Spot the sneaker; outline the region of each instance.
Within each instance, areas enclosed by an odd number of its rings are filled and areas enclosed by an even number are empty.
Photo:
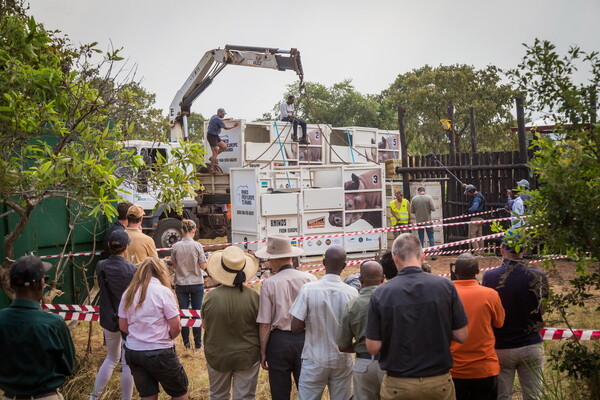
[[[297,135],[293,135],[292,134],[291,139],[293,142],[298,142],[298,138]]]
[[[308,145],[309,143],[306,137],[302,137],[299,141],[300,144]]]

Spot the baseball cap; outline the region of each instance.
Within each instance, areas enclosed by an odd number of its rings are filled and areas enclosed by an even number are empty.
[[[225,108],[219,108],[217,111],[217,113],[220,113],[227,114],[224,109]]]
[[[107,241],[110,247],[124,247],[130,243],[130,239],[128,235],[125,231],[124,229],[119,229],[114,231],[109,235],[109,236]]]
[[[128,217],[131,216],[136,218],[140,218],[144,216],[145,214],[144,210],[141,206],[137,205],[133,205],[128,209],[127,214]]]
[[[526,243],[525,239],[518,231],[510,230],[505,233],[502,242],[502,248],[510,252],[517,253],[524,251]]]
[[[31,255],[27,255],[21,257],[15,261],[11,268],[9,273],[10,281],[13,286],[27,287],[33,283],[41,281],[45,277],[52,266],[49,262],[43,262],[37,257]]]
[[[474,185],[470,184],[465,187],[465,191],[464,193],[465,195],[477,189],[476,188]]]
[[[529,180],[523,179],[519,181],[518,180],[517,184],[519,187],[523,187],[527,188],[531,187],[528,181]]]

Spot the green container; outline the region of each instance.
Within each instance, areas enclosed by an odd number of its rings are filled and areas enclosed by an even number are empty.
[[[15,259],[26,254],[33,254],[37,256],[56,255],[63,253],[81,253],[98,252],[102,250],[102,241],[108,222],[105,217],[92,218],[86,215],[86,211],[80,212],[77,206],[61,198],[50,198],[35,207],[24,230],[14,244],[14,253]],[[51,279],[55,279],[59,262],[62,271],[55,287],[65,293],[53,299],[54,304],[83,304],[88,294],[88,289],[93,287],[93,275],[96,263],[99,259],[97,254],[62,258],[54,257],[43,260],[53,264],[50,274]],[[4,237],[14,229],[20,218],[18,214],[14,213],[0,220],[0,234]],[[4,292],[0,290],[0,308],[8,306],[11,302]],[[0,258],[5,258],[3,245],[0,249]],[[2,214],[8,210],[5,205],[0,208]]]

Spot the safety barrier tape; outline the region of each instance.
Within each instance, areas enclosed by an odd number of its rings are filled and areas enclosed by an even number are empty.
[[[339,234],[298,237],[293,237],[292,240],[302,241],[326,238],[359,235],[364,234],[381,233],[393,231],[400,231],[411,230],[417,227],[422,228],[449,226],[454,226],[464,224],[478,224],[512,219],[512,217],[501,218],[481,221],[466,221],[450,224],[437,224],[438,222],[454,220],[464,218],[471,218],[477,216],[488,214],[503,210],[502,208],[482,212],[445,218],[400,226],[381,228],[366,231],[350,232]],[[99,251],[97,252],[91,252],[69,253],[64,254],[39,256],[40,259],[59,258],[76,257],[103,254]],[[232,245],[255,244],[267,242],[264,240],[257,240],[253,241],[237,242],[217,244],[209,244],[203,245],[204,248],[228,246]],[[168,251],[172,248],[157,248],[157,251]]]
[[[574,330],[559,328],[543,328],[540,332],[544,340],[560,340],[576,338],[580,340],[600,340],[600,330],[588,330],[572,329]]]
[[[424,251],[424,253],[428,256],[447,255],[458,254],[466,252],[482,251],[495,250],[500,248],[500,246],[489,246],[491,247],[487,247],[475,249],[463,249],[448,251],[442,251],[436,252]]]
[[[560,328],[542,328],[540,332],[544,340],[562,340],[576,338],[580,340],[600,340],[600,330],[586,330],[576,329],[572,330]],[[78,321],[97,322],[99,319],[99,313],[93,313],[63,312],[57,312],[56,314],[61,316],[67,321]],[[202,327],[203,322],[201,318],[182,318],[180,319],[182,327]],[[194,311],[198,314],[198,310],[186,310],[189,311]]]

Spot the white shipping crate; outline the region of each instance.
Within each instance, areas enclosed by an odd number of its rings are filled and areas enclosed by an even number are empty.
[[[385,211],[382,201],[385,197],[384,192],[384,172],[381,166],[370,164],[353,166],[310,166],[288,167],[269,170],[235,168],[231,170],[232,216],[232,236],[234,241],[251,240],[265,240],[268,235],[278,233],[294,237],[311,237],[310,239],[298,240],[298,245],[303,248],[307,256],[322,255],[327,248],[333,245],[344,246],[347,252],[375,252],[386,248],[385,233],[360,233],[349,236],[323,237],[313,237],[367,231],[383,227]],[[249,245],[248,249],[255,250],[259,245]]]

